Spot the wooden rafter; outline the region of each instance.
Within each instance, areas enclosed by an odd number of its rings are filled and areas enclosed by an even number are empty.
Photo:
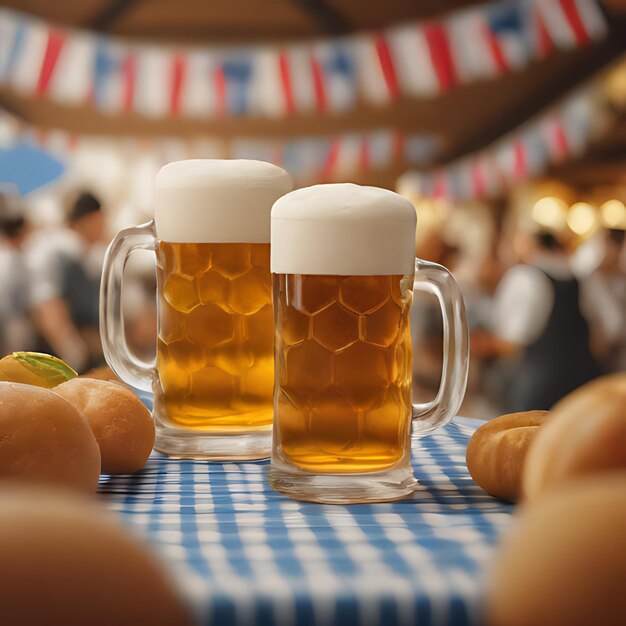
[[[295,3],[304,10],[312,17],[323,32],[328,35],[340,35],[348,33],[352,30],[351,26],[344,16],[335,9],[322,0],[295,0]]]
[[[88,28],[100,32],[106,32],[110,30],[116,21],[137,4],[141,0],[111,0],[111,2],[107,3],[103,9],[85,25]]]

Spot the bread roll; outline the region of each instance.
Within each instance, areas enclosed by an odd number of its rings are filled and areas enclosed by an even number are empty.
[[[35,482],[55,484],[92,492],[97,489],[100,469],[100,452],[88,423],[76,408],[53,392],[45,388],[17,383],[0,382],[0,478],[22,479]]]
[[[489,626],[617,626],[626,624],[626,472],[612,474],[576,480],[538,499],[521,507],[514,525],[503,541],[490,573],[487,594],[487,613]]]
[[[516,501],[520,495],[522,471],[527,450],[539,427],[548,415],[547,411],[530,411],[526,412],[503,415],[484,424],[476,430],[469,442],[466,453],[466,463],[472,478],[491,495],[505,500]]]
[[[523,478],[524,497],[533,498],[547,490],[575,477],[593,473],[607,472],[619,469],[626,469],[626,372],[600,378],[585,385],[567,396],[554,407],[549,421],[541,430],[529,450]]]
[[[136,472],[144,466],[153,448],[155,436],[155,426],[150,412],[130,389],[114,382],[83,378],[76,378],[56,387],[54,391],[80,410],[88,421],[100,448],[102,460],[102,472],[112,474]]]
[[[146,548],[120,527],[110,513],[95,501],[52,490],[5,487],[0,493],[0,615],[0,623],[10,626],[41,626],[45,625],[80,626],[186,626],[191,622],[161,568]]]

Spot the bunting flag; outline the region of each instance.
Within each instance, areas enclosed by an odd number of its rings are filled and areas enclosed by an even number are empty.
[[[394,129],[379,129],[371,131],[343,133],[328,137],[256,138],[238,138],[227,142],[208,137],[189,140],[178,138],[110,138],[77,136],[60,130],[40,130],[22,123],[7,113],[0,115],[0,144],[5,147],[17,142],[33,143],[68,162],[80,152],[81,146],[92,143],[116,145],[134,158],[141,151],[153,153],[155,160],[162,163],[183,158],[251,158],[275,163],[287,169],[299,184],[366,178],[367,172],[413,167],[424,168],[437,161],[441,154],[441,143],[432,135],[402,135]],[[428,171],[411,171],[402,178],[422,196],[452,200],[490,197],[502,192],[508,187],[541,174],[551,165],[580,154],[597,134],[605,128],[610,115],[606,92],[600,82],[594,82],[577,91],[561,102],[481,151],[444,166]],[[221,62],[206,64],[204,59],[200,67],[218,72],[224,71]],[[226,101],[232,97],[248,97],[244,94],[227,95],[233,84],[225,88]],[[184,104],[184,93],[180,91],[180,106]]]
[[[280,117],[303,113],[336,113],[348,111],[361,101],[380,107],[402,96],[431,97],[471,81],[491,79],[504,73],[516,71],[556,50],[569,50],[602,39],[607,33],[607,22],[597,0],[503,0],[455,12],[441,19],[407,23],[381,31],[295,45],[218,48],[184,48],[169,46],[137,45],[83,31],[57,28],[30,16],[0,8],[0,82],[26,94],[50,98],[61,103],[77,105],[89,100],[107,114],[132,112],[148,117],[181,116],[204,119],[232,116]]]
[[[179,86],[180,94],[180,112],[181,116],[198,119],[216,116],[220,110],[220,106],[224,107],[224,91],[223,80],[219,81],[221,85],[217,88],[215,77],[218,72],[217,60],[214,55],[200,52],[184,55],[186,69],[184,82]]]
[[[402,184],[417,194],[426,197],[459,200],[490,197],[499,193],[508,187],[541,174],[551,165],[580,154],[594,137],[606,129],[611,116],[610,110],[606,105],[606,92],[596,83],[586,86],[569,96],[562,102],[507,135],[485,149],[446,166],[425,172],[413,171],[407,172],[402,178]]]

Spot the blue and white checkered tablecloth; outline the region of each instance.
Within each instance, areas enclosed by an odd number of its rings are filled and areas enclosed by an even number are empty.
[[[272,491],[267,482],[268,462],[216,463],[168,459],[160,455],[152,456],[143,472],[130,476],[102,477],[100,490],[105,504],[123,515],[123,520],[148,538],[169,566],[176,583],[196,613],[199,624],[226,626],[241,624],[263,626],[301,625],[306,626],[363,624],[373,626],[481,624],[483,596],[482,571],[490,559],[500,531],[509,524],[512,507],[487,495],[472,481],[465,465],[465,447],[477,422],[459,418],[440,431],[413,443],[413,463],[420,486],[410,499],[384,504],[341,506],[296,502]]]

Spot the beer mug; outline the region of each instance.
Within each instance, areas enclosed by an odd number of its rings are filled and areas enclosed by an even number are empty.
[[[330,503],[351,503],[395,500],[412,492],[416,485],[410,456],[411,432],[420,437],[447,423],[454,416],[464,396],[468,372],[468,332],[462,295],[447,268],[415,258],[416,210],[409,201],[390,191],[346,183],[313,186],[288,193],[273,205],[271,220],[271,263],[275,325],[275,381],[273,445],[269,477],[272,488],[296,499]],[[425,291],[438,298],[443,318],[444,354],[440,388],[433,402],[412,406],[412,350],[409,317],[414,288]]]
[[[106,256],[101,287],[101,335],[106,361],[120,378],[137,389],[154,391],[154,413],[157,431],[155,448],[172,456],[213,459],[256,459],[270,456],[273,409],[273,314],[271,302],[270,251],[270,209],[275,200],[293,188],[287,172],[266,162],[238,160],[191,160],[171,163],[163,167],[156,177],[154,222],[121,231],[112,242]],[[146,363],[130,352],[126,342],[121,302],[123,269],[130,253],[137,249],[155,250],[157,259],[157,305],[158,327],[156,362]]]

